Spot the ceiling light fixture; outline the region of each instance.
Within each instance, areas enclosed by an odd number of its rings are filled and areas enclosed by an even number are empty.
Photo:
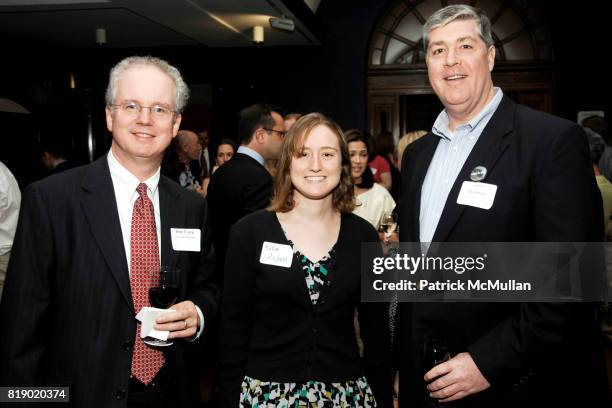
[[[104,45],[107,43],[106,30],[103,28],[96,28],[95,32],[96,44],[100,45]]]
[[[295,29],[295,23],[292,19],[283,17],[282,18],[272,17],[269,19],[269,23],[271,27],[279,30],[290,32],[293,32]]]
[[[254,44],[257,45],[263,45],[264,39],[264,27],[262,26],[254,26],[253,28],[252,39]]]

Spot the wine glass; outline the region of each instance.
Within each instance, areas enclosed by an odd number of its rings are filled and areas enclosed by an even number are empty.
[[[167,309],[175,303],[178,297],[179,287],[179,278],[180,270],[181,269],[163,266],[160,268],[159,281],[159,285],[154,287],[149,288],[149,298],[152,306],[162,309]],[[173,343],[170,341],[166,341],[149,337],[143,338],[143,341],[148,344],[154,346],[167,346]]]
[[[451,356],[449,351],[448,344],[444,341],[434,339],[430,339],[424,342],[422,358],[424,373],[426,373],[436,366],[444,362],[449,360]],[[439,403],[437,399],[430,398],[430,405],[434,407],[440,407]]]
[[[397,226],[397,215],[392,212],[385,212],[381,219],[381,228],[383,231],[385,239],[386,243],[395,231]]]

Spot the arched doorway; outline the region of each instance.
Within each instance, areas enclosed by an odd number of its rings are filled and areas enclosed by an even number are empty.
[[[552,96],[554,83],[552,47],[548,27],[541,15],[528,0],[484,0],[464,2],[456,2],[440,0],[397,0],[392,2],[377,23],[370,39],[367,66],[367,97],[368,129],[374,135],[383,130],[391,130],[397,139],[408,131],[422,128],[429,129],[442,107],[429,84],[422,41],[422,27],[428,17],[437,10],[449,4],[464,3],[476,6],[484,10],[491,20],[496,50],[496,64],[493,73],[493,82],[507,94],[518,102],[546,112],[552,112]]]

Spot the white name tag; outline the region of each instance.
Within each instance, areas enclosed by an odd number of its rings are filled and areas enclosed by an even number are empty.
[[[466,205],[480,208],[488,210],[492,207],[497,189],[496,185],[480,182],[464,181],[461,188],[457,201],[458,204]]]
[[[200,252],[201,234],[201,229],[191,229],[171,228],[171,239],[173,250],[178,251],[189,251]]]
[[[293,258],[293,250],[289,245],[273,243],[265,241],[263,245],[260,257],[260,263],[264,264],[277,266],[289,268],[291,266]]]

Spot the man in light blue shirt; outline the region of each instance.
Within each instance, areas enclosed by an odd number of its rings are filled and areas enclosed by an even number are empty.
[[[212,226],[213,240],[217,257],[217,268],[222,271],[225,258],[225,252],[231,226],[242,217],[257,210],[267,207],[273,194],[273,179],[265,167],[265,160],[278,158],[284,134],[284,122],[282,116],[270,106],[265,104],[254,104],[242,110],[239,116],[239,140],[240,146],[233,158],[217,170],[212,176],[208,189],[207,198],[210,208]]]
[[[516,104],[493,85],[492,76],[496,53],[488,17],[481,10],[465,5],[446,6],[429,17],[423,28],[423,40],[430,84],[444,106],[430,133],[406,147],[403,159],[400,210],[400,240],[404,242],[587,242],[603,238],[601,201],[590,165],[586,137],[577,124]],[[462,407],[571,406],[581,406],[586,393],[601,407],[606,393],[601,356],[597,349],[597,326],[591,308],[549,303],[518,303],[418,302],[399,304],[400,374],[399,395],[400,407],[429,407],[433,404],[459,401]],[[426,362],[422,351],[433,342],[446,345],[449,361],[435,363],[433,367]],[[422,279],[436,278],[423,272]]]

